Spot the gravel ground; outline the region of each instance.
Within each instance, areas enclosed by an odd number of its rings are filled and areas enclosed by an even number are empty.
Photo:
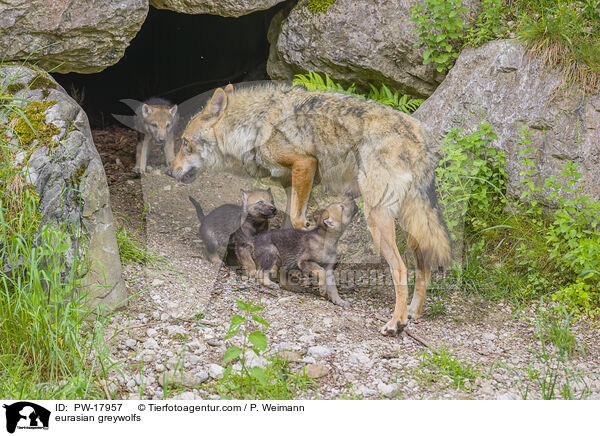
[[[109,178],[113,211],[118,222],[132,234],[139,234],[150,249],[166,257],[169,264],[143,266],[135,264],[124,265],[124,275],[131,298],[129,305],[115,315],[106,331],[111,354],[122,370],[112,372],[108,384],[110,392],[118,392],[118,398],[164,399],[164,376],[177,370],[178,388],[168,390],[167,397],[181,399],[218,398],[213,382],[223,376],[223,353],[231,341],[223,339],[232,317],[240,312],[234,300],[259,301],[265,308],[261,315],[269,322],[267,356],[286,351],[292,371],[314,375],[317,384],[298,394],[298,398],[338,399],[342,398],[461,399],[520,399],[528,388],[527,398],[541,398],[541,388],[530,375],[556,366],[558,386],[564,385],[566,372],[576,397],[600,399],[599,342],[596,323],[578,319],[572,329],[580,344],[568,362],[552,361],[550,366],[542,364],[536,355],[541,349],[536,327],[540,311],[546,309],[533,305],[516,310],[508,303],[490,302],[443,286],[427,299],[424,318],[409,325],[410,330],[427,343],[427,347],[405,334],[395,337],[381,336],[379,329],[391,315],[395,303],[390,285],[373,286],[369,279],[372,275],[389,279],[386,268],[373,253],[363,217],[354,222],[340,242],[341,272],[354,272],[363,281],[340,285],[340,295],[352,304],[346,309],[334,305],[309,288],[268,292],[229,269],[216,267],[203,257],[202,243],[198,239],[198,223],[188,194],[200,200],[206,212],[225,202],[239,203],[239,189],[255,186],[255,182],[224,174],[205,173],[190,185],[178,184],[158,169],[137,179],[126,169],[134,166],[122,132],[112,136],[105,147],[99,146]],[[431,364],[422,364],[422,354],[441,347],[451,350],[457,360],[479,372],[456,388],[449,376]],[[327,204],[327,197],[317,190],[308,209]],[[281,209],[285,205],[283,191],[274,187],[276,203]],[[370,264],[369,271],[356,266]]]

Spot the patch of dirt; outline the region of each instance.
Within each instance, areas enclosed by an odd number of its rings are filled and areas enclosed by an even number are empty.
[[[353,278],[352,282],[339,283],[340,295],[352,305],[346,309],[333,305],[312,288],[296,292],[281,290],[275,296],[233,271],[215,266],[204,258],[195,211],[188,199],[190,195],[200,201],[206,213],[225,202],[240,204],[240,190],[259,186],[257,182],[227,174],[210,172],[202,174],[190,185],[179,184],[164,174],[164,168],[157,168],[141,178],[133,173],[135,137],[120,128],[110,132],[93,132],[105,165],[117,226],[124,225],[130,234],[136,234],[152,250],[168,259],[168,265],[124,265],[124,276],[131,299],[128,307],[117,314],[107,330],[112,356],[123,364],[123,371],[112,376],[108,389],[119,392],[119,398],[163,398],[163,375],[176,368],[187,376],[175,393],[177,399],[218,398],[209,376],[217,377],[211,364],[222,365],[224,352],[230,342],[224,338],[232,317],[239,313],[235,300],[260,302],[265,308],[262,315],[270,324],[268,353],[286,350],[297,351],[301,360],[291,364],[293,370],[301,373],[307,364],[320,364],[330,369],[316,386],[300,394],[300,398],[384,398],[429,399],[436,398],[519,399],[529,385],[529,398],[540,398],[540,387],[527,378],[529,366],[539,371],[545,368],[531,350],[540,350],[535,321],[538,308],[531,306],[515,312],[508,303],[492,303],[443,286],[444,280],[427,298],[424,319],[409,325],[409,329],[428,343],[433,351],[446,346],[460,361],[477,369],[479,374],[459,388],[453,386],[451,378],[430,365],[423,367],[421,356],[427,349],[409,336],[385,337],[378,330],[392,316],[394,296],[387,268],[373,253],[364,219],[361,215],[344,234],[339,246],[341,264],[336,274]],[[600,341],[591,322],[578,321],[574,330],[585,351],[576,351],[567,367],[576,374],[570,381],[576,394],[600,399]],[[308,210],[327,205],[330,199],[317,189]],[[278,208],[285,209],[285,197],[282,188],[272,186]]]

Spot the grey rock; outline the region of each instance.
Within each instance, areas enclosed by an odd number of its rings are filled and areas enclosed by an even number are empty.
[[[221,366],[217,364],[210,364],[208,368],[208,373],[211,378],[216,379],[221,379],[224,377],[225,369]]]
[[[521,398],[518,394],[510,392],[508,392],[501,394],[497,395],[496,399],[499,400],[520,400]]]
[[[328,74],[333,78],[348,83],[355,83],[366,87],[368,82],[376,84],[382,82],[405,93],[424,97],[432,94],[444,76],[437,72],[433,64],[423,65],[423,47],[415,47],[418,37],[415,24],[409,20],[414,2],[391,0],[369,0],[337,1],[323,13],[313,13],[308,9],[306,0],[302,0],[292,9],[282,10],[273,18],[268,35],[271,46],[267,70],[272,79],[291,80],[294,74],[303,73],[310,70]],[[466,6],[474,9],[479,2],[468,0]]]
[[[35,63],[45,69],[61,73],[77,72],[82,73],[98,72],[115,63],[123,56],[125,50],[142,25],[148,12],[148,0],[97,0],[92,3],[86,0],[5,0],[0,3],[0,51],[3,61],[20,61],[27,60]]]
[[[308,349],[308,354],[317,359],[324,358],[332,354],[333,350],[324,346],[313,346]]]
[[[466,48],[459,57],[454,67],[432,96],[426,100],[414,114],[428,129],[437,142],[452,128],[461,127],[468,131],[474,129],[479,120],[484,120],[493,125],[498,139],[491,144],[507,153],[507,174],[509,194],[520,195],[523,189],[519,153],[524,147],[518,144],[518,131],[521,126],[526,125],[533,134],[528,138],[533,142],[527,146],[535,149],[533,160],[542,180],[559,173],[567,160],[579,161],[582,174],[581,188],[596,201],[600,198],[600,124],[600,91],[586,96],[573,85],[562,89],[562,78],[558,71],[545,68],[541,59],[529,53],[518,40],[499,40],[490,42],[478,48]]]
[[[208,14],[229,17],[237,17],[261,10],[268,9],[285,0],[151,0],[151,5],[158,9],[167,9],[188,14]]]
[[[194,400],[201,399],[201,397],[193,392],[189,391],[185,392],[182,392],[172,397],[173,400]]]
[[[302,358],[301,354],[298,352],[294,351],[284,350],[280,355],[282,359],[283,359],[289,362],[299,362]]]
[[[66,229],[66,241],[70,247],[64,256],[65,270],[71,270],[77,258],[90,259],[89,268],[82,281],[82,285],[87,293],[87,301],[90,307],[101,305],[110,310],[123,305],[127,296],[121,275],[122,271],[105,172],[99,155],[94,144],[86,114],[68,94],[50,76],[39,70],[22,66],[2,65],[0,69],[0,88],[7,79],[27,86],[31,83],[42,83],[44,89],[25,89],[17,93],[18,97],[31,102],[37,101],[56,102],[45,110],[45,124],[57,126],[58,132],[48,144],[38,144],[36,139],[26,147],[35,148],[28,161],[29,181],[33,183],[39,198],[38,209],[41,215],[41,224],[61,225]]]
[[[182,372],[178,371],[171,371],[158,377],[158,384],[163,387],[168,386],[173,386],[189,388],[193,388],[200,385],[208,379],[208,373],[205,371],[201,371],[197,373],[193,373],[189,371]]]
[[[144,348],[151,348],[153,349],[158,347],[158,342],[153,338],[148,338],[144,343]]]

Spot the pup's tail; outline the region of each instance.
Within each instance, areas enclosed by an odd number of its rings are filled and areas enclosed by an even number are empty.
[[[435,180],[433,176],[424,189],[416,189],[406,195],[399,213],[399,219],[403,227],[409,234],[409,242],[413,250],[420,251],[425,265],[433,270],[449,266],[451,261],[451,248],[449,234],[439,206],[435,189]]]
[[[202,210],[201,206],[193,197],[189,196],[189,200],[191,201],[194,206],[196,210],[197,216],[200,222],[201,223],[202,223],[205,217],[205,216]]]

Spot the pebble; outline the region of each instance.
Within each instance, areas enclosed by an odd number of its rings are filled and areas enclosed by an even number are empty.
[[[398,394],[399,390],[399,386],[396,384],[386,384],[382,382],[380,382],[377,386],[379,393],[387,398],[392,398],[396,396]]]
[[[329,348],[324,346],[313,346],[308,349],[308,354],[318,359],[320,358],[324,358],[332,354],[333,352],[334,351]]]
[[[307,376],[314,379],[323,377],[329,374],[330,371],[329,368],[321,364],[315,364],[311,363],[306,365],[304,369],[306,376]]]
[[[148,338],[144,343],[144,348],[154,348],[158,347],[158,342],[153,338]]]
[[[133,339],[134,338],[130,338],[125,341],[125,346],[131,349],[135,349],[137,344],[137,340]]]
[[[211,378],[216,379],[222,379],[224,376],[225,370],[222,366],[213,363],[209,365],[208,369],[208,373]]]
[[[152,338],[158,335],[158,331],[156,329],[152,328],[148,328],[146,332],[147,336]]]
[[[301,354],[298,352],[294,351],[284,350],[280,355],[282,359],[283,359],[289,362],[300,362],[302,358]]]
[[[164,284],[164,280],[158,279],[154,279],[151,283],[152,286],[160,286]]]

